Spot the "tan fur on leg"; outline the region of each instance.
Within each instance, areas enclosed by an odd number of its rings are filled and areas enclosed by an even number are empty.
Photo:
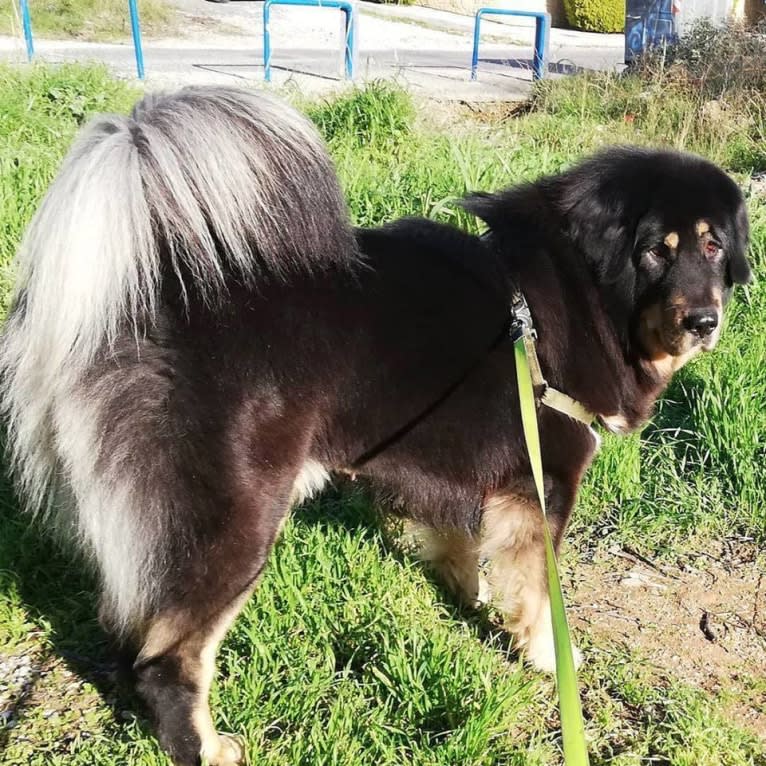
[[[489,584],[493,597],[493,603],[504,615],[507,628],[514,637],[519,648],[525,650],[527,660],[539,670],[552,671],[556,668],[545,568],[545,554],[541,512],[538,505],[521,496],[510,494],[497,494],[488,499],[484,509],[479,553],[481,561],[487,562]],[[575,649],[577,662],[580,653]]]
[[[240,597],[227,609],[222,613],[200,649],[200,690],[199,701],[194,714],[194,723],[202,739],[201,756],[212,766],[238,766],[244,763],[244,744],[239,738],[229,734],[220,734],[215,730],[209,705],[209,694],[215,672],[215,661],[220,643],[252,591],[248,591]]]
[[[440,579],[467,605],[475,607],[487,602],[488,598],[486,583],[479,575],[478,556],[478,543],[473,537],[455,530],[443,531],[410,521],[406,524],[405,541],[413,544],[417,556],[428,563],[436,572]]]
[[[188,634],[183,615],[165,615],[154,620],[148,629],[143,647],[139,655],[139,662],[165,654],[175,654],[180,660],[184,675],[189,682],[196,684],[198,695],[192,716],[192,723],[201,741],[200,755],[209,766],[239,766],[244,763],[244,744],[234,735],[218,733],[215,729],[209,706],[209,694],[215,672],[215,661],[218,649],[223,638],[252,591],[248,589],[201,631]]]

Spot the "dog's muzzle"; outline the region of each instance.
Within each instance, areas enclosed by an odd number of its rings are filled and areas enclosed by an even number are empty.
[[[718,312],[713,308],[705,308],[689,311],[683,319],[682,324],[685,330],[698,338],[703,340],[711,335],[718,325],[719,321]]]

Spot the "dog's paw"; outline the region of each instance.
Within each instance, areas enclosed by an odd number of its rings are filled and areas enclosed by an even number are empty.
[[[525,653],[527,662],[534,668],[539,671],[549,673],[555,673],[556,669],[556,661],[555,650],[552,635],[546,639],[531,642],[527,645]],[[575,668],[579,668],[584,660],[581,651],[572,643],[572,651]]]
[[[243,739],[236,735],[225,733],[218,733],[218,745],[217,752],[213,754],[202,752],[203,762],[207,766],[243,766],[245,763],[245,744]]]

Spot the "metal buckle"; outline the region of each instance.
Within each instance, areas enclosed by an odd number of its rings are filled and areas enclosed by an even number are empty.
[[[534,340],[537,340],[537,333],[534,327],[530,309],[528,304],[522,293],[518,289],[512,294],[511,305],[511,320],[509,329],[509,333],[513,342],[528,333]]]

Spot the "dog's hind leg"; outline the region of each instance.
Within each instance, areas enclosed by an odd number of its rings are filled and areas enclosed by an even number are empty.
[[[485,565],[492,602],[503,614],[506,627],[513,636],[519,649],[523,649],[528,662],[537,669],[550,672],[555,670],[555,657],[550,609],[545,570],[545,554],[541,511],[538,504],[524,495],[510,492],[499,492],[488,498],[483,511],[479,550],[480,561]],[[563,528],[562,520],[566,514],[560,515],[557,502],[548,513],[554,539],[558,545]],[[574,649],[576,664],[581,660],[579,651]]]
[[[233,766],[244,761],[244,750],[236,737],[216,733],[208,699],[215,671],[215,658],[221,641],[254,588],[287,511],[290,490],[288,486],[273,492],[261,492],[255,502],[229,509],[228,516],[235,523],[228,523],[225,529],[196,541],[188,560],[177,564],[179,571],[172,575],[155,611],[146,619],[134,668],[137,690],[148,706],[155,720],[159,740],[177,766],[198,766],[201,762],[213,766]]]
[[[234,443],[248,448],[236,450],[224,471],[223,482],[195,482],[195,492],[186,495],[190,521],[183,544],[169,551],[161,592],[155,599],[151,614],[144,619],[138,657],[134,666],[138,690],[154,716],[160,741],[177,766],[233,766],[244,762],[244,749],[235,737],[216,733],[208,699],[215,670],[215,659],[219,645],[256,584],[289,509],[291,500],[314,492],[326,474],[317,463],[305,460],[305,433],[294,419],[290,423],[292,430],[278,420],[262,419],[257,430],[259,438],[246,440],[236,433]]]
[[[321,467],[306,468],[308,448],[313,435],[311,417],[285,408],[275,395],[250,391],[243,404],[228,392],[205,397],[202,383],[190,391],[177,383],[185,377],[148,343],[138,361],[125,349],[118,368],[109,360],[87,388],[88,398],[70,397],[58,413],[62,452],[68,455],[71,490],[77,500],[77,518],[81,537],[91,551],[103,583],[101,622],[138,654],[134,667],[138,690],[150,709],[162,744],[178,766],[198,766],[204,759],[211,766],[231,766],[242,759],[235,741],[216,735],[207,703],[218,645],[259,577],[288,510],[292,495],[303,496],[321,483]]]

